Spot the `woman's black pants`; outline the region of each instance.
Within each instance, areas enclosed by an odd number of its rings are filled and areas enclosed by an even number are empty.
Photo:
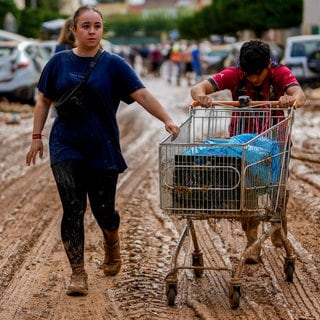
[[[89,200],[92,212],[105,237],[107,231],[112,231],[118,229],[120,222],[120,217],[115,208],[116,184],[117,186],[118,173],[111,171],[101,171],[90,168],[84,161],[78,160],[67,160],[52,165],[52,170],[56,183],[60,197],[63,209],[63,215],[61,225],[61,235],[63,244],[69,261],[72,268],[79,267],[84,265],[84,216],[87,206],[87,195]]]

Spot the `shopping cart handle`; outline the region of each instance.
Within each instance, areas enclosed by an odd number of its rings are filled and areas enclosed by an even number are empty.
[[[240,102],[238,101],[212,101],[211,107],[220,106],[227,106],[240,107]],[[248,106],[266,105],[269,105],[273,107],[278,107],[279,105],[279,101],[250,101],[250,105]],[[192,101],[192,103],[190,105],[191,109],[192,108],[202,105],[197,101]]]

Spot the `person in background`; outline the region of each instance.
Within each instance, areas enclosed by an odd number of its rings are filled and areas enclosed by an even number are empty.
[[[139,54],[141,58],[142,64],[141,69],[140,76],[143,77],[147,76],[150,70],[149,59],[150,50],[148,46],[146,45],[142,45],[142,46],[139,50]]]
[[[151,70],[152,74],[156,77],[160,77],[160,71],[162,60],[162,54],[159,45],[155,45],[150,48],[150,60]]]
[[[63,210],[61,225],[61,237],[72,272],[70,281],[66,293],[70,295],[87,295],[88,285],[84,262],[84,217],[87,207],[87,195],[90,202],[92,212],[102,232],[104,245],[104,260],[101,267],[106,276],[114,276],[120,271],[121,263],[119,230],[120,222],[120,214],[115,208],[116,187],[119,174],[124,171],[127,167],[120,148],[119,132],[116,115],[121,100],[129,104],[136,101],[153,116],[163,122],[166,130],[172,134],[173,139],[177,137],[179,129],[165,109],[144,85],[132,68],[121,56],[99,49],[103,33],[103,15],[94,7],[83,5],[75,11],[72,21],[72,31],[76,39],[77,47],[54,54],[49,60],[43,70],[38,84],[39,94],[34,111],[32,142],[26,157],[26,165],[35,164],[38,156],[42,158],[44,149],[41,137],[50,106],[67,90],[80,82],[98,52],[100,52],[99,61],[85,84],[90,93],[83,116],[74,118],[70,123],[58,115],[53,122],[49,139],[50,163],[61,201]]]
[[[72,17],[68,17],[65,21],[64,25],[61,30],[58,38],[56,47],[55,48],[55,52],[58,52],[64,50],[71,49],[75,47],[75,37],[72,31],[72,27],[73,21]]]
[[[201,52],[198,44],[195,44],[192,49],[191,51],[192,59],[192,67],[195,74],[195,76],[196,82],[200,82],[202,80],[202,76],[203,72],[202,67]]]
[[[183,53],[180,45],[179,42],[177,42],[173,44],[170,54],[169,59],[171,63],[169,64],[168,77],[168,82],[171,83],[171,78],[174,71],[176,72],[176,86],[180,86],[181,77],[182,73],[183,61]],[[172,69],[175,68],[175,70]]]
[[[134,70],[135,68],[136,60],[137,50],[134,46],[130,46],[129,49],[128,57],[128,61],[130,65]]]
[[[238,67],[230,67],[195,85],[191,89],[191,97],[203,107],[210,107],[212,102],[211,94],[217,91],[227,89],[231,90],[233,100],[238,100],[239,96],[247,95],[253,100],[266,101],[279,100],[279,107],[291,107],[294,102],[296,107],[302,107],[306,101],[305,95],[297,80],[288,67],[272,62],[271,57],[270,48],[268,44],[258,39],[245,42],[241,47]],[[247,246],[251,246],[257,239],[259,220],[250,218],[242,222],[242,226],[247,236]],[[276,230],[272,235],[271,239],[274,246],[279,247],[283,245],[279,230]],[[231,136],[237,134],[237,122],[240,118],[232,117],[229,130]],[[260,259],[260,248],[247,259],[246,263],[258,263]],[[287,231],[287,219],[285,213],[282,220],[282,224],[285,234]],[[283,110],[278,110],[276,116],[280,121],[284,115]]]
[[[193,77],[192,54],[192,48],[191,44],[188,43],[186,47],[183,52],[184,71],[185,76],[187,81],[188,86],[191,86],[192,79]]]

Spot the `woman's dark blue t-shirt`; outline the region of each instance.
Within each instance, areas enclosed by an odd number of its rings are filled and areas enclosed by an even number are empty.
[[[119,133],[116,116],[120,101],[130,104],[134,101],[129,95],[141,88],[145,87],[129,64],[120,56],[103,51],[86,84],[90,92],[85,117],[69,123],[65,123],[57,116],[52,127],[49,141],[51,165],[61,161],[73,159],[79,159],[85,161],[92,167],[99,170],[110,170],[120,172],[124,171],[127,167],[120,148]],[[37,88],[50,100],[55,101],[68,89],[78,84],[85,74],[93,58],[81,57],[74,54],[72,50],[67,50],[55,54],[47,63],[41,75]]]

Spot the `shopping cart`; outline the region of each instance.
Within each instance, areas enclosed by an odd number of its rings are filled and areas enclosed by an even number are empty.
[[[288,173],[291,143],[290,139],[294,115],[294,107],[280,110],[276,101],[251,101],[246,97],[240,97],[238,101],[215,101],[212,108],[190,106],[188,119],[181,125],[179,137],[174,141],[170,135],[160,143],[159,152],[160,196],[161,208],[166,214],[179,216],[179,219],[186,219],[186,223],[181,233],[172,256],[171,269],[165,279],[168,305],[173,306],[178,290],[178,271],[182,269],[192,269],[196,277],[201,277],[204,270],[218,270],[210,266],[204,266],[203,254],[197,238],[194,220],[215,219],[241,220],[246,219],[259,219],[264,226],[261,234],[256,242],[244,250],[236,268],[218,268],[232,271],[229,293],[230,306],[234,309],[240,305],[240,288],[245,260],[276,231],[280,232],[286,255],[284,263],[284,273],[288,282],[292,282],[295,265],[295,257],[292,245],[288,239],[282,225],[282,217],[285,213],[287,197],[286,186]],[[190,266],[179,265],[178,257],[186,238],[190,233],[194,249]],[[282,116],[278,113],[283,110]]]

